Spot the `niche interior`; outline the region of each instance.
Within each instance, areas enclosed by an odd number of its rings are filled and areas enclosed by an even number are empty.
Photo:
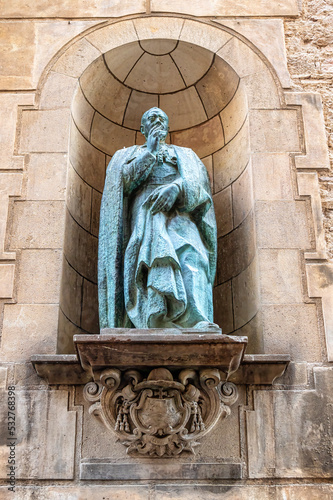
[[[97,290],[97,259],[99,212],[106,168],[114,152],[121,148],[143,143],[144,139],[140,132],[140,122],[143,112],[154,106],[160,107],[168,114],[170,122],[169,141],[174,144],[192,148],[204,162],[210,176],[218,228],[218,263],[214,291],[215,320],[226,334],[251,335],[257,350],[260,326],[258,320],[258,274],[256,270],[256,242],[253,203],[247,98],[245,88],[238,75],[230,65],[217,55],[195,44],[174,40],[153,39],[130,43],[109,51],[95,60],[81,75],[72,103],[67,186],[66,222],[60,306],[58,345],[58,353],[73,353],[72,336],[77,333],[99,333]],[[247,192],[246,200],[237,194]]]

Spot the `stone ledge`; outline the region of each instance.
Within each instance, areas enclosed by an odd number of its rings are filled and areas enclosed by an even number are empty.
[[[85,370],[94,372],[109,367],[124,369],[132,368],[139,369],[158,367],[165,367],[171,369],[182,369],[190,367],[196,369],[207,367],[216,368],[228,374],[236,371],[243,357],[247,342],[247,337],[241,337],[222,335],[221,330],[209,331],[190,329],[183,330],[173,329],[119,329],[104,329],[101,335],[74,335],[74,342],[81,365]]]
[[[247,341],[247,337],[241,337],[222,335],[218,333],[194,334],[193,330],[188,334],[171,333],[167,335],[159,333],[147,334],[129,332],[123,329],[123,333],[111,335],[105,333],[101,335],[76,335],[74,339],[79,355],[35,355],[30,359],[38,375],[44,379],[49,384],[81,385],[93,380],[93,370],[97,371],[110,366],[122,369],[127,369],[131,367],[148,368],[165,366],[170,368],[201,367],[210,366],[221,370],[229,381],[238,384],[271,385],[275,379],[283,374],[290,361],[290,355],[270,355],[264,354],[244,355]],[[177,357],[170,361],[170,345]]]
[[[207,479],[207,478],[216,480],[221,479],[238,479],[242,478],[242,465],[239,463],[181,463],[171,464],[164,460],[159,463],[153,462],[145,464],[136,464],[132,462],[126,463],[113,463],[105,459],[89,459],[86,461],[82,461],[80,465],[80,480],[87,480],[153,480],[166,479],[170,480]]]

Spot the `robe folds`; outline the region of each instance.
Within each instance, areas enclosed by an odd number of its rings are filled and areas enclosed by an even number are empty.
[[[128,167],[134,158],[144,156],[145,147],[133,146],[116,152],[108,165],[101,206],[98,259],[98,289],[100,328],[114,328],[190,327],[199,320],[212,321],[212,286],[215,278],[217,245],[215,216],[209,181],[205,166],[191,149],[175,146],[171,146],[177,158],[178,181],[181,191],[180,201],[176,201],[174,208],[168,215],[163,212],[152,215],[150,209],[151,204],[143,202],[150,192],[147,177]],[[206,303],[204,316],[196,318],[192,304],[200,302],[200,293]],[[138,192],[141,197],[137,204]]]

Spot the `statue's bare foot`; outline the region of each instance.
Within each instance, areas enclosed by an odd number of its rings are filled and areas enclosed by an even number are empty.
[[[212,322],[206,321],[201,321],[196,324],[195,324],[193,328],[198,329],[207,330],[205,329],[212,330],[220,330],[220,326]]]

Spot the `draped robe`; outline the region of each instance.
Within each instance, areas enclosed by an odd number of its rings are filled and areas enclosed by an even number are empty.
[[[174,163],[173,178],[158,179],[160,186],[156,186],[154,179],[158,162],[145,146],[139,147],[135,146],[117,151],[109,163],[101,205],[99,243],[98,280],[100,328],[134,327],[138,328],[191,327],[201,321],[213,322],[212,291],[216,266],[216,225],[209,180],[205,166],[191,149],[174,146],[164,146],[169,163],[165,168],[170,170],[170,158]],[[172,183],[178,186],[179,194],[173,208],[168,212],[151,213],[151,202],[146,201],[155,188]]]

